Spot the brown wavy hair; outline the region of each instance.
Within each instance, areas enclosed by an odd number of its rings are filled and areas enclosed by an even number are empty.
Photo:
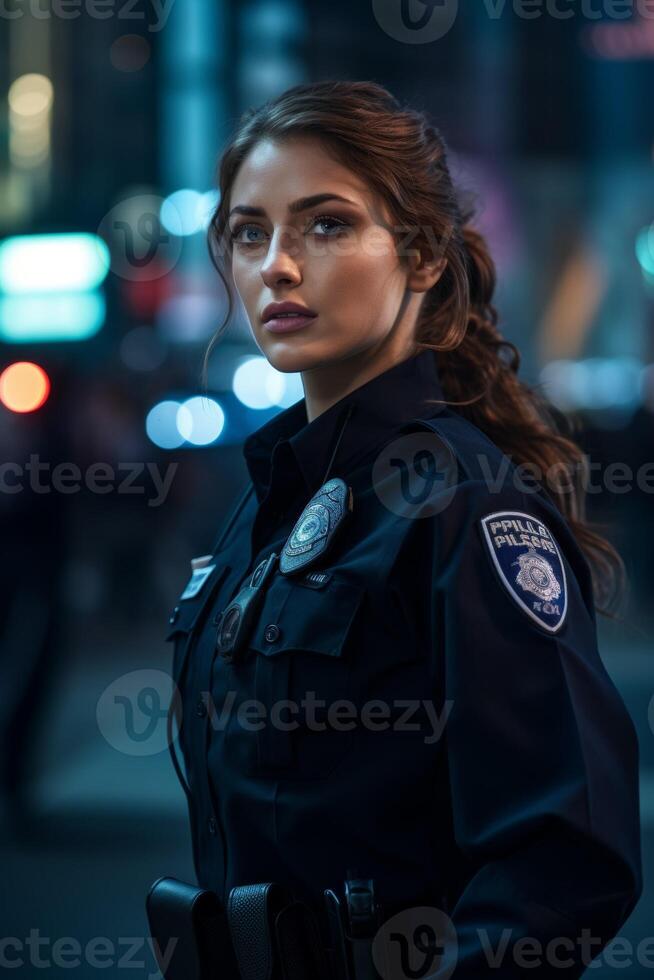
[[[233,299],[230,284],[231,249],[227,220],[232,185],[242,161],[258,142],[304,136],[318,138],[339,161],[362,177],[385,201],[395,222],[392,233],[399,237],[411,233],[413,249],[448,260],[439,281],[425,294],[416,325],[416,347],[437,350],[439,374],[447,404],[482,430],[515,464],[527,467],[537,480],[540,473],[548,475],[547,493],[565,517],[590,566],[596,611],[614,619],[611,609],[622,597],[626,577],[624,563],[615,548],[589,524],[585,515],[585,488],[588,472],[587,458],[571,436],[570,424],[559,412],[555,415],[539,392],[517,377],[521,355],[514,344],[503,338],[497,327],[498,315],[492,302],[496,284],[496,269],[484,237],[470,224],[476,210],[454,186],[447,161],[448,150],[443,137],[422,112],[402,106],[390,92],[375,82],[334,80],[296,86],[243,115],[235,133],[221,156],[218,171],[219,200],[208,227],[209,255],[227,290],[228,306],[224,322],[211,339],[204,356],[202,378],[206,389],[208,358],[232,315]]]

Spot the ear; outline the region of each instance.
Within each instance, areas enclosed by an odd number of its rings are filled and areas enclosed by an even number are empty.
[[[423,259],[422,253],[414,253],[409,254],[409,269],[407,277],[407,288],[416,292],[426,292],[439,281],[447,265],[447,259],[443,257],[431,260]]]

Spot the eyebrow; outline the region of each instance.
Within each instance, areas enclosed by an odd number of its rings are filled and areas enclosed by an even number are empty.
[[[354,202],[337,194],[331,193],[323,193],[301,198],[289,204],[288,209],[291,214],[296,214],[330,200],[335,200],[354,205]],[[243,205],[238,205],[230,210],[229,217],[236,213],[251,216],[265,216],[265,209],[258,207]]]

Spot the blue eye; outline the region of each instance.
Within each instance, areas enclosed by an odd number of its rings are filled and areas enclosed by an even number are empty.
[[[338,219],[326,215],[315,217],[312,222],[325,225],[331,223],[332,229],[336,228],[339,229],[349,227],[347,223],[339,219]]]
[[[239,241],[238,237],[243,230],[249,230],[262,231],[262,229],[255,225],[243,223],[239,226],[231,233],[230,238],[231,242],[234,243],[246,245],[256,245],[260,244],[260,241],[253,242],[251,241]]]
[[[327,215],[320,215],[312,217],[310,227],[320,224],[324,226],[328,226],[332,229],[322,234],[322,237],[331,237],[335,234],[339,234],[340,231],[350,227],[349,223],[337,218]],[[232,243],[248,247],[258,246],[262,243],[263,239],[254,240],[241,240],[239,237],[242,231],[248,232],[253,231],[263,232],[263,230],[260,226],[250,223],[242,223],[231,232],[230,239]]]

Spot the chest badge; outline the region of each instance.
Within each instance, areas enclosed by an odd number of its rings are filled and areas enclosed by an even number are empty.
[[[279,571],[285,575],[289,575],[301,569],[306,571],[309,566],[325,555],[336,534],[352,511],[353,507],[352,491],[341,478],[336,477],[327,481],[314,495],[305,507],[285,543],[280,556]]]
[[[547,631],[554,633],[563,625],[567,610],[567,588],[565,570],[559,547],[546,525],[537,517],[522,512],[502,511],[487,515],[480,521],[486,543],[501,582],[515,602],[536,622]]]

